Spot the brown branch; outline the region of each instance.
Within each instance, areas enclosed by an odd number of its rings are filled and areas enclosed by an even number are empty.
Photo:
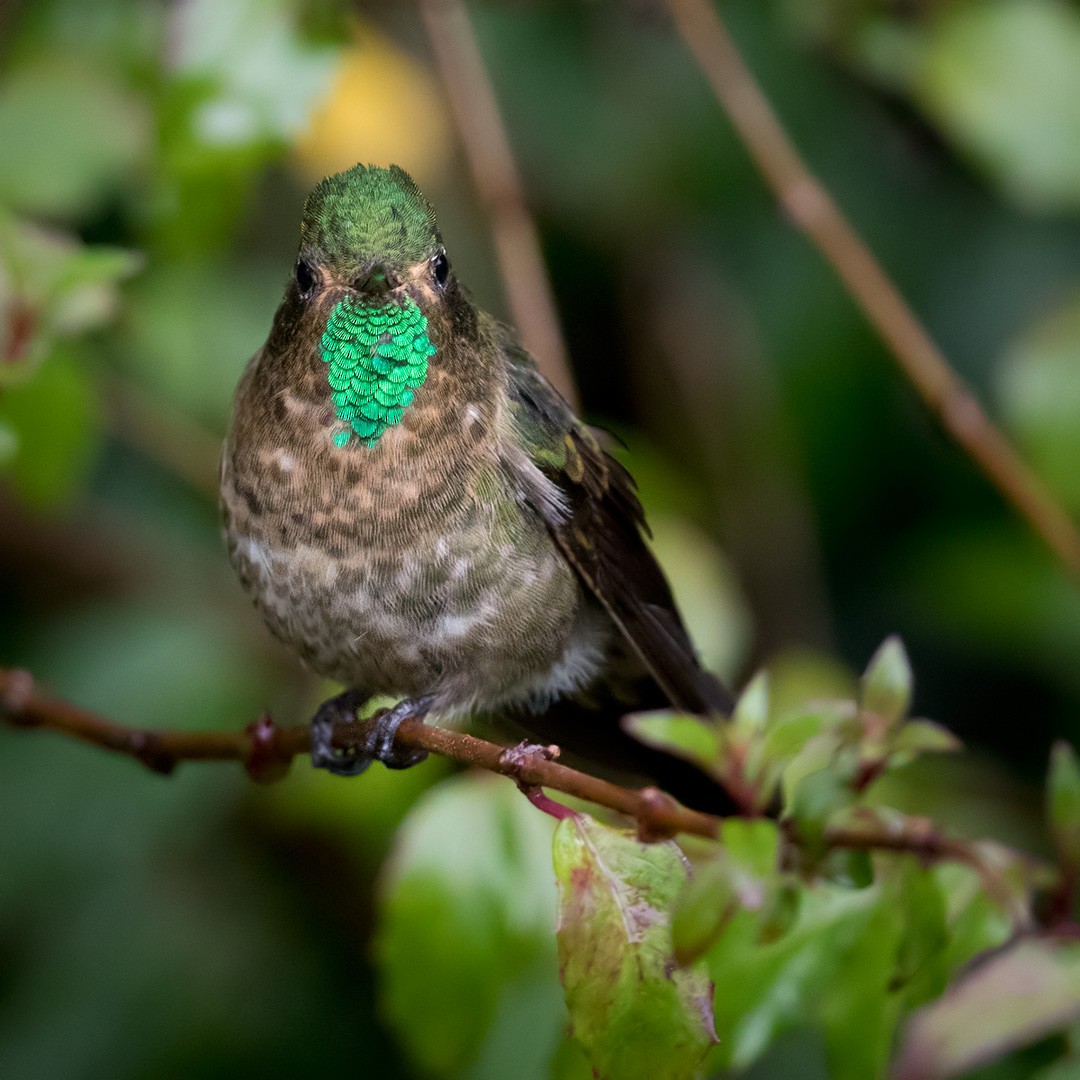
[[[135,759],[158,773],[170,774],[181,761],[239,761],[255,781],[275,781],[284,777],[294,757],[307,753],[311,745],[308,725],[280,727],[266,714],[240,731],[222,732],[154,731],[129,728],[63,701],[41,695],[28,672],[0,668],[0,719],[14,726],[44,728]],[[548,788],[618,812],[634,820],[642,839],[657,840],[685,833],[715,840],[723,823],[720,817],[686,808],[656,788],[629,789],[557,763],[557,748],[500,746],[463,733],[407,719],[398,727],[394,741],[396,751],[421,750],[512,778],[539,807],[558,816],[562,808],[543,797],[539,789]],[[956,861],[978,871],[988,893],[1011,912],[1016,898],[999,869],[980,854],[980,844],[946,837],[924,819],[909,818],[901,825],[879,822],[871,816],[849,827],[826,830],[825,848],[912,854],[926,862]],[[333,745],[343,749],[366,746],[374,718],[338,724],[334,732]],[[792,822],[783,823],[788,843],[798,848],[801,843]],[[1026,857],[1013,853],[1033,869],[1039,865]]]
[[[474,182],[492,226],[494,244],[511,314],[526,347],[534,354],[543,373],[571,404],[577,405],[577,395],[535,224],[528,210],[523,185],[468,16],[460,0],[419,0],[419,6],[466,154]]]
[[[828,193],[806,166],[741,56],[711,0],[665,0],[677,28],[757,166],[791,219],[814,243],[839,275],[851,296],[891,350],[895,360],[947,432],[978,465],[991,482],[1050,547],[1076,580],[1080,580],[1080,534],[1070,517],[990,421],[971,391],[954,371],[871,252]]]
[[[13,726],[44,728],[89,743],[98,747],[130,756],[157,772],[168,775],[183,760],[237,760],[243,762],[255,779],[276,779],[283,774],[292,758],[308,749],[309,737],[306,727],[280,729],[265,716],[239,732],[154,731],[126,727],[67,702],[39,694],[28,671],[0,669],[0,718]]]
[[[254,779],[275,780],[284,776],[292,759],[311,749],[308,725],[280,727],[265,715],[239,732],[152,731],[129,728],[71,704],[39,694],[28,672],[0,668],[0,717],[15,726],[44,728],[132,757],[157,772],[168,774],[183,760],[240,761]],[[625,788],[560,764],[541,752],[522,752],[518,747],[509,749],[461,732],[431,726],[417,720],[405,720],[396,731],[395,748],[402,750],[422,750],[512,778],[525,788],[546,787],[616,811],[637,820],[642,832],[654,837],[685,832],[711,838],[715,836],[721,819],[685,808],[651,787],[640,790]],[[333,744],[343,749],[365,746],[372,719],[337,724]]]
[[[901,828],[882,822],[871,813],[861,822],[857,817],[849,825],[826,828],[823,839],[826,849],[871,852],[888,852],[912,855],[924,863],[952,862],[967,866],[977,874],[987,895],[1005,911],[1019,929],[1027,929],[1031,917],[1008,873],[984,848],[995,846],[947,836],[938,829],[930,819],[913,816],[904,817]],[[1010,861],[1022,868],[1024,881],[1029,884],[1049,885],[1055,881],[1055,871],[1048,865],[1029,855],[1001,847],[1001,851],[1009,850]],[[786,822],[788,841],[798,846],[798,838]]]

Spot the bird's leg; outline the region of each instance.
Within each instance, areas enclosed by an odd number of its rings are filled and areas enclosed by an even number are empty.
[[[390,710],[384,711],[371,721],[368,737],[363,745],[344,749],[333,746],[333,735],[336,724],[355,720],[357,711],[369,697],[359,690],[348,690],[322,703],[311,723],[311,760],[313,765],[340,776],[358,776],[375,760],[381,761],[389,768],[402,769],[418,763],[426,758],[427,751],[396,751],[393,745],[397,729],[404,720],[411,718],[422,720],[430,708],[431,698],[406,699]]]

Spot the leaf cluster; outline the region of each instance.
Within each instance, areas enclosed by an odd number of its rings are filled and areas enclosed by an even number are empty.
[[[555,941],[572,1045],[558,1043],[559,1017],[547,1005],[544,1015],[556,1028],[520,1036],[532,1056],[558,1047],[553,1076],[576,1076],[581,1054],[595,1076],[620,1080],[658,1076],[691,1078],[751,1067],[792,1034],[811,1041],[824,1075],[840,1079],[953,1077],[1015,1049],[1036,1043],[1080,1020],[1080,987],[1071,911],[1080,826],[1080,772],[1071,749],[1056,748],[1050,779],[1049,824],[1059,852],[1055,869],[989,840],[976,843],[942,837],[928,820],[908,817],[875,798],[875,781],[928,752],[956,751],[958,742],[936,723],[907,717],[912,675],[901,642],[891,638],[874,654],[855,701],[826,701],[771,714],[764,677],[750,683],[730,724],[708,729],[694,718],[664,713],[632,717],[631,730],[652,744],[686,756],[726,783],[740,782],[752,800],[747,814],[721,820],[716,840],[642,842],[634,833],[575,810],[550,830],[525,825],[529,811],[486,778],[458,777],[429,791],[421,808],[406,819],[383,899],[382,973],[389,988],[418,977],[439,988],[421,1022],[410,1008],[419,995],[387,996],[390,1019],[411,1052],[438,1076],[464,1076],[504,1033],[494,1019],[513,997],[523,954],[550,964],[550,923],[534,899],[551,891],[540,856],[550,842],[558,891]],[[447,1045],[443,1027],[468,1038],[450,1058],[431,1059]],[[478,838],[464,859],[459,845],[465,835]],[[1045,913],[1054,895],[1068,910]]]

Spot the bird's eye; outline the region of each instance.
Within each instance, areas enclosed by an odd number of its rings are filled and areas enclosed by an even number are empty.
[[[444,287],[447,281],[450,267],[445,251],[440,251],[432,261],[432,268],[434,277],[437,284],[440,288]]]
[[[315,275],[311,265],[301,258],[297,260],[295,271],[295,279],[301,296],[305,297],[309,295],[315,285]]]

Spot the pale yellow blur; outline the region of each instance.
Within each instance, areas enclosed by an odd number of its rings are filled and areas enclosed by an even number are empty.
[[[419,61],[365,24],[357,23],[352,44],[344,49],[327,96],[313,107],[308,125],[295,142],[294,165],[306,183],[313,183],[327,175],[346,169],[359,162],[383,165],[398,164],[410,172],[421,188],[434,186],[446,166],[451,146],[451,130],[436,81]]]

